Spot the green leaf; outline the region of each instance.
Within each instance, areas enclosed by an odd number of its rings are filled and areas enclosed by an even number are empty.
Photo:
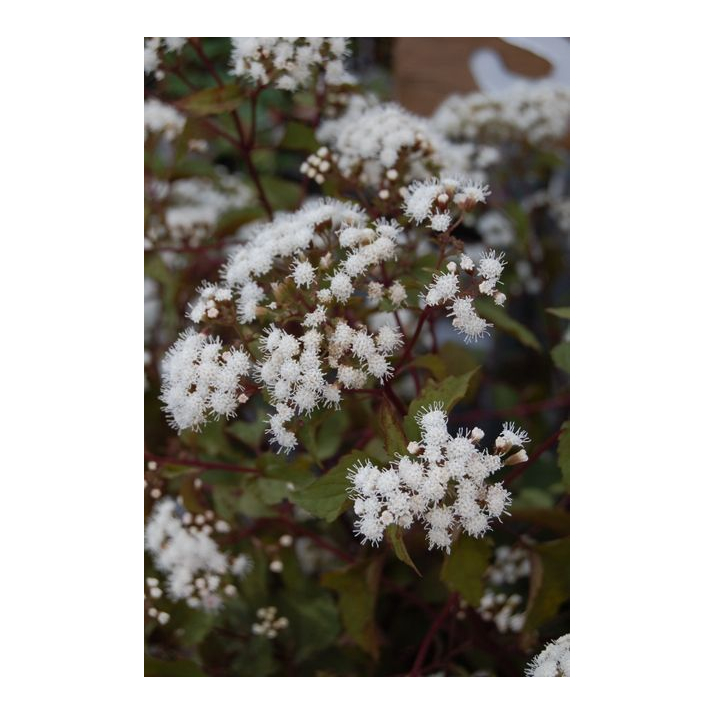
[[[569,599],[569,569],[570,545],[569,538],[565,538],[535,545],[533,549],[532,570],[530,581],[530,595],[528,604],[527,629],[535,629],[553,617],[557,612],[562,604]]]
[[[229,522],[233,522],[236,515],[240,514],[252,517],[269,517],[274,513],[262,499],[257,482],[254,481],[243,486],[241,490],[237,490],[234,485],[214,485],[213,490],[213,500],[216,513],[223,519]]]
[[[567,341],[560,343],[551,350],[551,355],[554,362],[559,368],[568,373],[570,372],[570,343]]]
[[[395,453],[406,454],[407,441],[401,423],[401,419],[391,402],[387,399],[383,399],[378,413],[378,426],[384,441],[384,444],[387,455],[390,459]]]
[[[251,636],[248,641],[241,654],[233,663],[233,668],[240,676],[263,677],[271,676],[276,674],[278,670],[278,666],[273,656],[273,645],[271,641],[265,637],[261,636]],[[283,632],[279,635],[284,637]]]
[[[395,553],[398,559],[410,567],[420,576],[422,575],[410,557],[403,538],[403,530],[396,525],[392,524],[386,528],[387,537],[392,546]]]
[[[291,592],[281,597],[278,604],[279,611],[289,619],[289,632],[298,642],[296,659],[297,663],[307,658],[313,654],[330,646],[336,639],[341,629],[338,609],[331,595],[324,591],[318,592],[312,591],[305,593]]]
[[[491,301],[483,299],[475,299],[475,308],[478,314],[485,319],[490,322],[498,329],[508,334],[516,339],[525,346],[533,349],[538,352],[542,352],[542,348],[539,342],[533,333],[526,327],[511,317],[503,308],[496,305]]]
[[[347,413],[343,410],[337,411],[325,411],[325,417],[319,427],[317,432],[316,441],[316,456],[319,461],[325,460],[334,456],[341,446],[344,433],[349,426],[349,418]]]
[[[559,466],[562,472],[564,484],[567,492],[569,492],[570,486],[570,422],[566,421],[563,425],[559,440],[557,452]]]
[[[205,675],[197,663],[190,660],[181,660],[167,661],[145,657],[144,670],[144,676],[149,677],[186,677],[203,676]]]
[[[341,445],[344,432],[349,427],[349,418],[346,412],[341,410],[336,412],[324,409],[306,420],[298,432],[298,439],[320,467],[323,461],[335,455]]]
[[[404,429],[408,440],[419,440],[420,431],[415,419],[416,415],[420,409],[434,402],[443,402],[444,408],[447,412],[466,395],[471,381],[478,369],[474,369],[458,376],[450,376],[439,382],[429,381],[423,389],[420,396],[413,400],[410,404],[408,414],[404,422]]]
[[[554,497],[548,490],[541,487],[520,486],[513,503],[513,509],[517,508],[521,510],[536,509],[548,509],[554,507]]]
[[[446,368],[446,373],[444,377],[448,375],[459,376],[469,371],[480,369],[480,360],[475,350],[461,343],[455,342],[447,342],[440,347],[439,352],[439,357],[445,362]],[[477,379],[477,378],[471,382],[471,390]]]
[[[313,477],[309,469],[309,464],[305,457],[296,459],[290,462],[272,453],[267,453],[260,456],[257,462],[258,467],[261,471],[261,476],[256,482],[256,486],[264,502],[269,505],[275,505],[286,499],[291,500],[293,494],[313,481]]]
[[[358,563],[343,569],[323,574],[321,578],[322,585],[338,592],[340,613],[344,627],[355,643],[374,658],[378,658],[378,631],[374,618],[380,572],[380,563],[377,559]]]
[[[167,463],[160,466],[160,475],[164,478],[171,479],[186,475],[197,475],[202,471],[194,466],[188,466],[184,465]]]
[[[348,502],[347,489],[349,485],[347,478],[347,473],[358,461],[368,459],[363,451],[355,451],[350,454],[343,456],[337,464],[323,476],[314,480],[304,488],[294,493],[291,498],[293,502],[317,517],[324,519],[328,522],[332,522],[346,509]]]
[[[264,419],[259,418],[254,421],[246,421],[238,419],[227,426],[226,431],[232,435],[240,441],[254,450],[258,449],[262,441],[265,431],[265,424]]]
[[[436,380],[444,380],[448,374],[448,368],[445,362],[440,356],[433,354],[426,354],[418,357],[411,362],[411,365],[426,369],[432,373]]]
[[[558,308],[547,308],[546,311],[560,318],[568,320],[570,319],[570,307],[560,307]]]
[[[177,103],[180,108],[192,114],[200,116],[207,116],[231,111],[239,106],[242,100],[242,94],[240,86],[236,84],[214,87],[200,91],[183,98]]]
[[[176,629],[181,631],[180,636],[180,640],[184,646],[194,646],[200,643],[208,634],[216,623],[215,616],[205,611],[198,609],[191,609],[183,616],[177,616],[174,620]]]
[[[300,199],[301,189],[299,184],[273,175],[262,175],[261,182],[266,193],[269,201],[273,208],[280,210],[287,209],[291,210],[297,207]]]
[[[446,556],[441,572],[441,580],[447,585],[450,590],[458,592],[470,605],[477,607],[480,603],[484,588],[482,578],[489,565],[492,548],[492,543],[487,539],[474,539],[462,533],[458,540],[452,545],[450,554]]]
[[[299,151],[303,151],[311,153],[316,151],[320,146],[319,142],[315,139],[314,129],[301,122],[292,121],[287,123],[284,136],[280,144],[280,148]]]

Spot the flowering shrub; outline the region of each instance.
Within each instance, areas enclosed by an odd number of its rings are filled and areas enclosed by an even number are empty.
[[[568,580],[569,427],[567,419],[569,351],[567,292],[568,208],[568,94],[560,89],[517,90],[510,95],[451,97],[430,117],[419,117],[361,85],[353,56],[361,46],[344,38],[150,38],[145,41],[145,167],[146,615],[147,675],[569,675]],[[534,659],[544,642],[562,636]]]

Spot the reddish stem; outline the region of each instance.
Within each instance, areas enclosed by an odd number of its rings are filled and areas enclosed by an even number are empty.
[[[224,470],[233,472],[254,473],[259,473],[259,469],[217,462],[204,461],[196,459],[180,458],[164,456],[157,456],[145,451],[145,460],[150,461],[154,461],[159,464],[169,464],[182,465],[200,468],[206,470]]]
[[[422,641],[416,658],[412,667],[408,675],[410,677],[416,677],[421,676],[422,666],[429,648],[433,640],[441,627],[445,622],[450,614],[452,609],[457,602],[459,596],[455,591],[449,597],[443,608],[432,624],[426,635]]]

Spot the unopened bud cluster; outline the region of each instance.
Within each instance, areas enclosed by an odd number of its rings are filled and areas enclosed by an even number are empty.
[[[321,147],[317,152],[309,156],[302,164],[299,171],[304,174],[309,178],[313,179],[318,184],[323,184],[332,166],[330,153],[328,147]]]
[[[272,606],[258,609],[256,613],[259,620],[253,624],[251,629],[253,634],[266,637],[270,639],[276,638],[281,630],[283,630],[289,626],[289,620],[283,616],[278,617],[276,607]]]
[[[145,607],[146,613],[149,617],[157,620],[159,624],[164,625],[168,623],[170,619],[170,613],[160,610],[157,606],[157,600],[161,599],[163,595],[163,591],[159,585],[159,580],[153,577],[146,577],[146,590],[144,594]]]
[[[496,593],[491,590],[487,590],[481,599],[477,610],[485,621],[492,621],[500,633],[515,632],[521,631],[525,622],[525,612],[521,610],[523,603],[523,597],[516,593],[508,595],[502,592]]]

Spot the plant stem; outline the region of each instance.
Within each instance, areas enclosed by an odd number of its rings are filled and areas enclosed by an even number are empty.
[[[422,675],[421,672],[424,661],[429,648],[434,638],[443,624],[444,624],[458,600],[459,595],[455,592],[450,595],[443,608],[432,624],[426,635],[422,641],[414,663],[408,675],[410,677],[418,677]]]
[[[256,473],[260,473],[259,469],[217,462],[205,461],[194,459],[180,458],[164,456],[157,456],[149,452],[145,452],[145,460],[150,461],[154,461],[159,464],[169,464],[182,465],[200,468],[206,470],[224,470],[233,472]]]

